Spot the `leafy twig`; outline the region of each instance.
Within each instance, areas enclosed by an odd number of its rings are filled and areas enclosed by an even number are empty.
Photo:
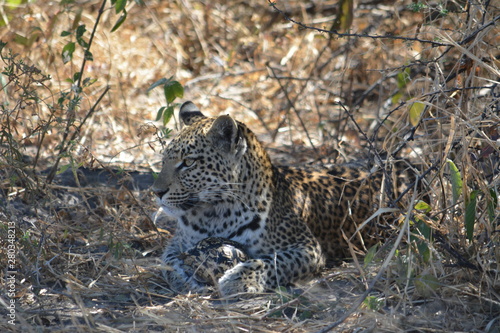
[[[104,11],[104,8],[107,1],[103,0],[103,1],[97,15],[95,23],[91,34],[89,38],[88,45],[86,48],[86,51],[90,49],[96,32],[97,27],[99,23],[101,17]],[[83,75],[84,70],[87,59],[84,55],[83,60],[81,65],[80,74],[77,81],[76,87],[79,89],[81,86],[81,82]]]
[[[75,140],[77,135],[79,134],[83,126],[87,120],[96,110],[98,105],[107,92],[108,92],[110,88],[108,85],[88,112],[74,132],[72,134],[70,140],[64,141],[61,143],[61,147],[59,155],[58,155],[54,164],[50,171],[49,175],[47,177],[46,184],[50,184],[54,178],[56,174],[60,160],[64,154],[67,150],[71,142]]]
[[[85,55],[83,59],[80,72],[74,90],[74,96],[69,102],[67,111],[68,117],[64,133],[61,142],[58,154],[47,178],[47,184],[50,184],[55,176],[58,168],[59,162],[66,152],[70,144],[76,137],[83,125],[90,115],[94,112],[97,105],[109,89],[109,85],[89,111],[84,119],[80,124],[77,130],[73,132],[70,140],[67,140],[75,120],[75,109],[80,99],[81,85],[81,81],[87,58]],[[102,14],[103,14],[105,5],[107,1],[103,0],[96,19],[87,47],[85,47],[85,52],[88,52],[92,44],[93,39]]]

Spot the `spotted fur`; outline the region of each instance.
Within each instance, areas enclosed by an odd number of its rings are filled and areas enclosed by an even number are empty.
[[[350,254],[348,242],[355,248],[363,249],[374,243],[377,238],[364,236],[368,234],[379,235],[372,225],[355,234],[358,226],[370,216],[377,204],[376,193],[380,193],[383,176],[381,171],[370,173],[355,165],[339,165],[324,169],[314,169],[274,166],[254,134],[243,124],[225,115],[214,118],[206,118],[193,103],[187,102],[181,107],[180,118],[185,126],[166,148],[163,159],[163,166],[153,188],[164,211],[178,220],[177,229],[162,257],[170,269],[166,271],[166,278],[171,288],[180,291],[201,291],[204,287],[185,266],[182,255],[207,237],[219,237],[237,242],[242,245],[249,259],[238,263],[218,278],[218,288],[223,295],[245,292],[261,292],[307,279],[322,270],[326,259],[340,260]]]
[[[216,237],[209,237],[202,240],[186,252],[181,254],[178,258],[182,260],[182,268],[187,275],[192,277],[202,285],[213,286],[217,284],[219,279],[223,276],[226,271],[234,267],[239,263],[247,261],[249,258],[244,247],[238,243],[224,238]]]

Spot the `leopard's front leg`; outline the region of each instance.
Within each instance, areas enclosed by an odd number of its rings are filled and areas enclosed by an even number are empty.
[[[234,267],[226,272],[219,280],[219,289],[222,296],[227,296],[242,293],[258,293],[273,290],[280,286],[286,286],[309,277],[318,272],[324,265],[324,260],[320,246],[316,243],[305,245],[297,245],[292,248],[287,249],[244,262],[238,264]]]
[[[166,268],[162,271],[164,279],[165,279],[170,289],[178,293],[195,292],[203,293],[207,290],[206,286],[196,281],[192,275],[187,274],[183,267],[182,261],[180,258],[182,253],[180,243],[180,236],[175,235],[169,245],[165,250],[162,256],[162,260]]]

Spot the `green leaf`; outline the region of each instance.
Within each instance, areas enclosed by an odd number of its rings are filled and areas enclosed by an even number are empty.
[[[376,296],[367,296],[363,302],[364,306],[373,311],[378,311],[383,307],[384,303],[384,299]]]
[[[77,40],[78,43],[82,48],[87,49],[89,48],[89,44],[82,38],[78,39]]]
[[[397,92],[396,94],[392,96],[391,101],[393,105],[395,105],[399,103],[402,98],[403,100],[403,96],[404,96],[402,92]]]
[[[111,30],[111,32],[113,32],[117,30],[125,21],[127,17],[127,13],[126,10],[123,10],[124,13],[120,16],[115,24]]]
[[[416,243],[417,248],[422,260],[424,263],[428,263],[430,261],[431,257],[431,252],[426,242],[421,240],[418,240]]]
[[[430,240],[431,240],[432,236],[432,230],[430,226],[422,220],[420,219],[417,220],[416,228],[418,231],[425,239]]]
[[[494,189],[490,189],[490,199],[488,199],[487,206],[488,216],[490,220],[490,222],[494,222],[496,217],[496,210],[498,203],[498,198],[496,193]]]
[[[81,73],[79,72],[75,72],[73,76],[73,82],[77,82],[79,80]]]
[[[147,92],[148,92],[157,87],[161,85],[163,85],[168,82],[173,78],[173,76],[168,79],[164,78],[162,78],[160,79],[151,85],[147,90]]]
[[[422,220],[416,217],[416,221],[414,231],[411,232],[410,237],[411,242],[413,246],[416,246],[417,251],[421,258],[424,263],[428,263],[431,257],[431,252],[429,248],[428,244],[426,240],[431,241],[432,235],[432,229]],[[422,237],[425,239],[424,241]]]
[[[282,302],[285,303],[290,301],[294,299],[293,294],[290,294],[286,287],[280,286],[275,289],[275,293],[279,296]]]
[[[184,93],[184,89],[182,85],[177,81],[168,81],[164,86],[164,93],[168,104],[172,103],[177,97],[182,98]]]
[[[115,9],[117,14],[123,10],[124,10],[127,2],[127,0],[116,0],[115,4]]]
[[[71,32],[67,31],[63,31],[60,36],[63,37],[67,37],[65,36],[71,35]]]
[[[66,171],[71,165],[72,164],[68,164],[64,165],[60,166],[60,167],[56,173],[56,174],[60,174]]]
[[[421,200],[419,200],[416,204],[414,208],[419,211],[422,211],[426,213],[430,212],[432,209],[432,207],[428,204],[425,202]]]
[[[411,105],[409,112],[409,119],[412,126],[417,126],[420,120],[420,118],[425,108],[425,104],[424,104],[420,102],[416,102]]]
[[[24,36],[20,35],[16,33],[14,38],[14,42],[21,45],[25,46],[29,46],[29,39]]]
[[[420,12],[424,9],[429,7],[425,4],[419,1],[420,2],[413,2],[413,3],[408,5],[408,8],[414,12]]]
[[[473,237],[474,227],[476,219],[476,210],[477,198],[479,191],[475,190],[470,193],[470,196],[468,200],[466,200],[465,217],[465,226],[467,239],[472,242]]]
[[[166,139],[167,139],[171,136],[172,132],[172,129],[167,128],[163,128],[162,130],[161,128],[162,137]]]
[[[167,107],[162,107],[158,110],[157,114],[156,121],[159,121],[162,117],[163,112],[166,108]]]
[[[416,289],[419,293],[421,295],[425,297],[431,297],[439,287],[440,285],[439,280],[434,276],[430,274],[424,274],[420,275],[417,275],[414,281],[414,282]]]
[[[7,7],[10,7],[10,9],[14,9],[20,6],[23,2],[23,0],[8,0],[3,3],[7,5]]]
[[[84,49],[88,49],[89,48],[89,44],[83,39],[83,36],[86,31],[85,25],[79,25],[76,31],[76,37],[78,44],[84,48]]]
[[[89,48],[89,44],[83,38],[83,34],[88,30],[86,30],[84,25],[80,25],[76,31],[76,40],[80,46],[84,48],[84,49],[88,49]]]
[[[70,42],[64,46],[62,51],[62,55],[63,63],[65,64],[73,59],[72,58],[72,57],[75,50],[75,44],[74,42]]]
[[[378,246],[377,244],[369,248],[364,258],[364,267],[367,267],[373,260],[378,248]]]
[[[410,68],[408,67],[406,67],[403,71],[398,73],[396,77],[398,89],[400,89],[400,90],[405,87],[406,87],[407,83],[411,81],[410,72]]]
[[[97,79],[95,78],[85,78],[83,82],[83,86],[86,87],[90,86],[91,85],[97,81]]]
[[[449,166],[451,179],[452,186],[453,204],[457,204],[456,203],[462,192],[463,183],[462,182],[462,178],[460,172],[454,162],[448,159],[447,161]]]
[[[169,105],[165,110],[163,114],[163,125],[166,126],[166,125],[170,120],[174,112],[174,107],[173,105]]]
[[[84,54],[84,58],[89,61],[93,61],[94,60],[93,57],[92,53],[88,50],[85,50]]]
[[[81,39],[86,31],[86,29],[85,25],[79,25],[76,31],[76,37],[77,39]]]
[[[338,10],[337,15],[334,21],[330,30],[341,30],[346,31],[351,27],[353,20],[353,0],[340,0],[338,4]]]

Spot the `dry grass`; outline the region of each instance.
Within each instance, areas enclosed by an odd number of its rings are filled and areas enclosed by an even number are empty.
[[[0,330],[29,332],[160,331],[253,331],[258,332],[367,331],[498,332],[500,327],[499,224],[497,197],[499,190],[500,53],[499,8],[495,2],[444,1],[436,4],[408,1],[357,1],[351,31],[374,36],[397,36],[405,39],[329,35],[312,28],[329,29],[337,13],[336,1],[315,2],[277,1],[276,7],[308,29],[287,20],[265,1],[214,1],[205,3],[188,1],[147,1],[145,6],[127,3],[128,20],[115,32],[110,31],[118,17],[108,3],[97,28],[91,49],[95,61],[85,63],[83,78],[97,78],[95,83],[83,89],[78,108],[71,112],[71,84],[65,80],[80,71],[83,54],[78,46],[72,61],[62,65],[61,50],[73,37],[60,35],[83,23],[88,31],[83,37],[88,40],[102,3],[84,0],[63,6],[58,2],[37,1],[12,9],[3,4],[0,14],[10,22],[0,30],[0,40],[5,41],[3,71],[13,65],[12,76],[2,75],[0,157],[1,279],[7,287],[9,222],[15,222],[16,273],[15,296],[0,290]],[[156,209],[148,191],[120,187],[48,185],[43,171],[61,157],[59,165],[137,170],[157,170],[162,143],[155,111],[165,102],[159,88],[148,95],[145,90],[159,78],[173,76],[185,86],[185,98],[194,101],[212,115],[228,113],[247,123],[270,149],[274,159],[296,164],[347,161],[381,152],[421,164],[424,186],[413,198],[409,193],[398,202],[402,218],[413,224],[411,241],[406,234],[395,255],[390,255],[391,241],[369,263],[355,262],[337,267],[298,289],[259,296],[251,300],[227,303],[208,296],[172,294],[159,277],[159,254],[172,229],[166,224],[159,229],[150,221]],[[16,326],[6,324],[10,299],[16,303]],[[456,164],[462,181],[459,193],[448,163],[448,158]],[[417,200],[427,200],[430,211],[412,209]],[[473,237],[467,237],[465,221],[473,221]],[[432,227],[434,238],[426,237],[424,225]],[[7,60],[9,47],[17,57]],[[60,154],[61,143],[68,147]]]

